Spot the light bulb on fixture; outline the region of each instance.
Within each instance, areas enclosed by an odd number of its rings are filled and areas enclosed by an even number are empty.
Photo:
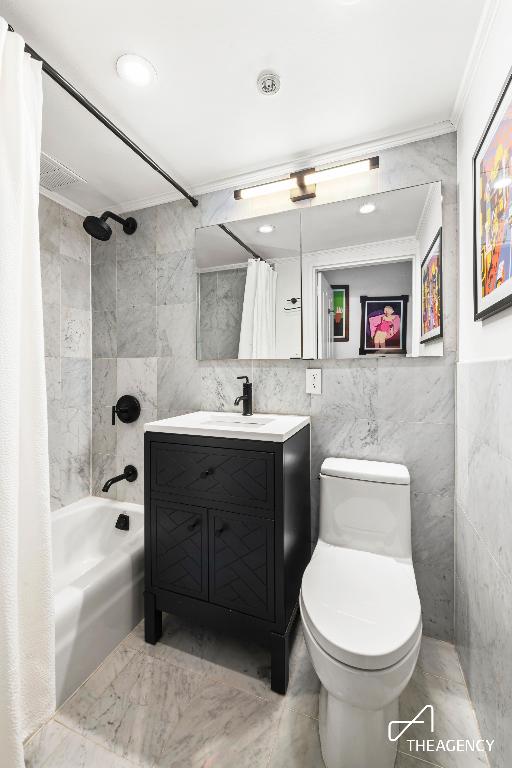
[[[360,173],[364,173],[370,171],[374,167],[371,159],[361,161],[334,167],[308,173],[304,177],[305,185],[309,185],[332,180]]]
[[[359,212],[364,215],[373,213],[376,209],[376,208],[375,204],[371,203],[365,203],[360,207]]]
[[[157,78],[157,72],[153,65],[148,61],[142,57],[135,54],[125,54],[117,59],[116,68],[118,74],[120,78],[131,84],[139,86],[144,86],[148,85]]]
[[[273,225],[269,224],[265,224],[258,227],[258,229],[259,233],[264,234],[269,234],[273,232],[275,228]]]

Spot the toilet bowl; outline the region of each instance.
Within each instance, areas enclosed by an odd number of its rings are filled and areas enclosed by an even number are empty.
[[[321,469],[320,526],[319,540],[311,561],[304,573],[300,598],[300,608],[306,642],[313,666],[321,682],[319,717],[320,742],[326,768],[393,768],[397,744],[389,738],[388,724],[398,720],[398,699],[414,671],[420,647],[422,629],[420,604],[411,557],[410,484],[408,470],[401,465],[344,459],[325,459]]]

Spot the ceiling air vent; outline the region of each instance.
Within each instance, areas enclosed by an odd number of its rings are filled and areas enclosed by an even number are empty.
[[[87,183],[86,180],[56,160],[45,153],[41,151],[40,166],[40,186],[49,191],[54,192],[71,185]]]

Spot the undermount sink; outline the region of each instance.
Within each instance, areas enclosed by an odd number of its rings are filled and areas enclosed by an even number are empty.
[[[255,427],[259,427],[267,425],[274,420],[272,417],[244,416],[233,415],[225,414],[227,415],[216,417],[218,416],[210,417],[202,423],[207,424],[224,426]]]
[[[265,414],[250,416],[244,416],[240,413],[200,411],[144,424],[145,431],[194,436],[231,438],[239,440],[248,440],[278,442],[284,442],[309,423],[309,417],[293,415]]]

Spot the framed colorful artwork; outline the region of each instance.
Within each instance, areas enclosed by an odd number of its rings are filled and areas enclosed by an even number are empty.
[[[373,297],[361,296],[361,320],[360,355],[373,354],[406,354],[407,320],[407,306],[409,297],[405,295],[400,296],[380,297]]]
[[[473,157],[474,235],[474,319],[479,320],[490,316],[512,305],[512,90],[512,71],[502,91]]]
[[[349,341],[349,285],[333,285],[333,307],[334,329],[333,342],[345,342]]]
[[[442,337],[442,327],[443,321],[442,314],[442,227],[437,233],[426,255],[421,264],[421,314],[420,343],[425,343]]]

